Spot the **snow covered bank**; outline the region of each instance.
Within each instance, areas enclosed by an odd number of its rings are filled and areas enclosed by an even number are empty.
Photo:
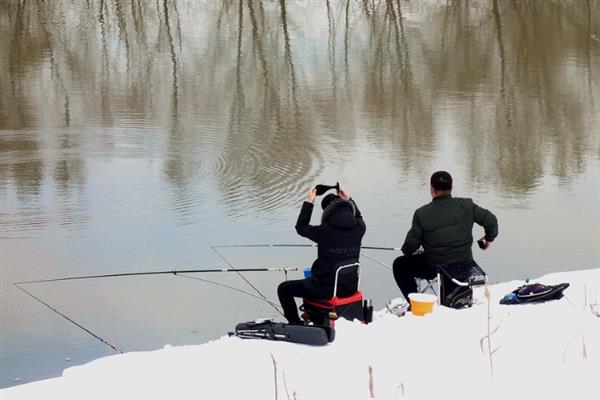
[[[451,398],[484,399],[596,399],[600,398],[599,374],[600,368],[600,300],[600,269],[582,271],[547,275],[535,281],[547,284],[570,282],[563,299],[536,305],[498,305],[499,298],[523,283],[515,281],[491,286],[491,328],[500,327],[491,336],[492,348],[498,348],[493,357],[494,378],[490,377],[490,356],[482,351],[481,340],[487,333],[487,302],[482,289],[475,292],[476,304],[469,310],[453,310],[439,307],[425,317],[409,315],[402,317],[380,313],[371,325],[363,325],[357,322],[338,321],[336,341],[325,347],[312,347],[287,343],[252,340],[225,337],[202,345],[170,347],[150,352],[135,352],[102,358],[85,365],[66,369],[61,377],[0,390],[2,400],[34,399],[299,399],[417,399]]]

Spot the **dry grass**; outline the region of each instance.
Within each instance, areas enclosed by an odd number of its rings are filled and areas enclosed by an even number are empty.
[[[274,377],[274,388],[275,400],[278,400],[278,391],[277,372],[277,364],[275,359],[272,353],[271,352],[272,363],[273,361]]]
[[[402,398],[404,398],[405,394],[405,387],[403,383],[402,382],[397,386],[396,391],[397,394],[399,390],[401,393]]]
[[[106,342],[106,347],[108,350],[109,355],[119,354],[119,351],[117,351],[117,347],[116,347],[114,339],[111,339]]]
[[[584,303],[583,308],[584,310],[588,308],[589,306],[589,309],[593,315],[600,318],[600,305],[597,299],[596,299],[594,303],[590,303],[588,306],[588,294],[587,285],[584,285]]]
[[[584,329],[583,329],[578,333],[577,333],[565,347],[561,353],[561,358],[564,364],[565,361],[566,363],[567,353],[572,344],[576,341],[579,336],[582,336],[583,338]]]
[[[370,398],[375,398],[374,387],[373,373],[373,369],[372,366],[369,366],[368,370],[369,380],[368,379],[369,384],[369,388]]]
[[[492,345],[491,338],[494,333],[500,328],[500,324],[492,330],[491,327],[491,318],[492,320],[491,311],[491,294],[489,290],[489,286],[487,284],[484,291],[484,294],[487,300],[487,334],[480,339],[480,346],[483,353],[484,351],[484,342],[487,342],[487,352],[489,359],[491,378],[495,377],[494,376],[493,354],[500,348],[498,347],[492,349]]]
[[[282,370],[282,374],[284,383],[284,387],[286,392],[287,399],[290,400],[290,395],[288,389],[286,377],[285,372],[285,370]],[[294,398],[295,396],[295,390],[294,392]]]
[[[279,396],[278,387],[278,369],[277,367],[278,363],[272,353],[270,353],[273,365],[274,377],[274,392],[275,400],[278,400],[278,394]],[[291,400],[290,393],[289,393],[287,381],[284,369],[281,369],[281,374],[283,379],[283,383],[287,399],[287,400]],[[294,400],[297,399],[295,390],[293,392],[293,396]]]

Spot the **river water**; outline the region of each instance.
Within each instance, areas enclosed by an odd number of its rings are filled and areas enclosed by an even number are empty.
[[[367,226],[366,245],[401,246],[415,208],[429,201],[428,176],[441,168],[453,173],[455,195],[470,197],[499,216],[500,235],[489,252],[473,251],[493,281],[523,279],[552,272],[587,268],[600,265],[600,3],[596,1],[325,1],[276,1],[74,0],[38,1],[8,0],[0,2],[0,236],[1,288],[0,387],[61,374],[63,369],[115,352],[11,284],[17,281],[79,275],[217,267],[309,266],[316,250],[295,248],[220,248],[226,263],[210,246],[231,244],[308,243],[296,235],[293,226],[307,189],[318,183],[345,185],[363,212]],[[277,314],[267,303],[213,282],[258,294],[236,273],[195,274],[201,281],[170,275],[97,279],[25,285],[26,290],[123,351],[156,349],[168,344],[195,344],[219,337],[240,321]],[[378,307],[399,294],[388,269],[363,258],[362,288]],[[283,272],[245,273],[244,277],[273,301]],[[389,265],[398,253],[369,251],[365,253]]]

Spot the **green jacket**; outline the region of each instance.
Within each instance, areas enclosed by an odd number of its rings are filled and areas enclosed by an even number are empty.
[[[435,198],[429,203],[416,210],[413,216],[412,225],[406,236],[402,249],[403,253],[409,255],[413,253],[423,246],[427,262],[432,265],[455,263],[472,260],[471,248],[473,243],[472,230],[474,222],[484,227],[486,239],[491,242],[496,238],[498,231],[497,218],[489,211],[478,206],[470,198],[454,198],[449,194]]]

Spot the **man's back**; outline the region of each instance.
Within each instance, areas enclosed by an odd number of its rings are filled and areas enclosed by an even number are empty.
[[[407,235],[402,250],[405,254],[412,254],[422,245],[424,249],[427,262],[432,265],[464,262],[472,259],[471,247],[473,242],[472,231],[473,224],[477,223],[485,228],[486,237],[490,242],[497,236],[498,230],[497,219],[491,212],[476,205],[470,198],[454,198],[449,194],[434,198],[430,203],[415,210],[412,226]]]

